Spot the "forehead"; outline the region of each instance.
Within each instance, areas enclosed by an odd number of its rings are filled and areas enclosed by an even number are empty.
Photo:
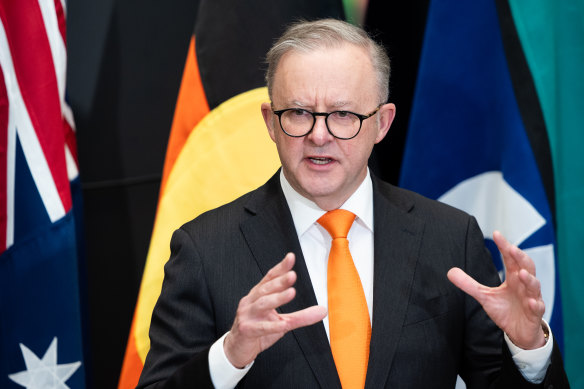
[[[274,76],[273,89],[273,98],[275,103],[297,103],[308,106],[317,105],[340,105],[346,104],[356,105],[361,102],[368,105],[370,100],[376,100],[377,93],[375,72],[368,52],[365,48],[346,43],[335,47],[317,49],[309,51],[292,50],[283,55],[280,60]]]

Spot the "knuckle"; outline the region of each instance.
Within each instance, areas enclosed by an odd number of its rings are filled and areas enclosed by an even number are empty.
[[[267,332],[268,328],[267,329],[267,324],[265,322],[261,322],[260,324],[259,322],[259,330],[263,333]]]
[[[242,334],[246,334],[250,332],[251,328],[250,324],[246,321],[240,321],[238,324],[238,331],[242,333]]]
[[[241,322],[237,323],[237,332],[244,336],[249,336],[250,328],[249,324],[248,323],[244,321],[239,321]]]
[[[268,294],[269,292],[268,287],[265,285],[263,285],[259,287],[258,290],[260,296],[264,296]]]
[[[539,291],[541,288],[541,282],[537,279],[535,279],[535,288]]]
[[[249,310],[249,306],[248,304],[244,304],[240,302],[240,303],[237,309],[236,314],[237,317],[244,317],[248,314]]]
[[[276,268],[271,268],[266,274],[266,278],[270,279],[271,278],[273,277],[277,270]]]
[[[241,310],[245,309],[246,306],[249,305],[249,298],[248,296],[244,296],[240,301],[237,308],[238,312]]]
[[[268,306],[268,299],[264,296],[257,300],[257,304],[256,308],[259,310],[265,310]]]
[[[281,287],[286,286],[289,282],[290,276],[288,272],[278,279],[278,285]]]

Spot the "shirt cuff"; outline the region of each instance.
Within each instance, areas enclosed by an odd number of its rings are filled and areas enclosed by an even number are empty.
[[[225,353],[223,345],[225,337],[230,333],[227,332],[211,346],[208,356],[209,368],[211,379],[213,384],[216,389],[230,389],[234,388],[250,369],[254,362],[253,361],[242,369],[237,368],[230,363]]]
[[[547,370],[551,362],[551,357],[553,346],[553,336],[548,324],[545,320],[542,320],[543,324],[547,327],[549,333],[549,337],[545,345],[540,348],[532,350],[525,350],[518,347],[512,343],[506,333],[503,335],[508,346],[515,363],[524,378],[532,383],[539,384],[544,380]]]

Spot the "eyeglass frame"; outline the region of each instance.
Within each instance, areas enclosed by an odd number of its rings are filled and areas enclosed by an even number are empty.
[[[313,112],[305,109],[299,108],[288,108],[280,110],[274,110],[272,105],[272,112],[279,117],[279,121],[280,127],[286,135],[294,138],[298,138],[306,136],[312,132],[316,123],[317,116],[323,116],[325,120],[325,125],[328,131],[334,138],[342,140],[349,140],[355,138],[359,134],[362,127],[363,121],[375,115],[379,111],[383,104],[379,104],[375,110],[370,113],[365,115],[356,113],[351,111],[343,110],[328,112]],[[305,134],[301,135],[292,135],[287,132],[284,128],[281,122],[281,117],[285,112],[293,110],[300,110],[311,114],[313,118],[313,123],[311,127]],[[347,138],[338,136],[333,133],[330,129],[328,125],[328,117],[332,114],[342,112],[353,114],[360,120],[359,128],[356,133],[352,136]]]

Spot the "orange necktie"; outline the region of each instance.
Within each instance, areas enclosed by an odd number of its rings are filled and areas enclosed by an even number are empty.
[[[360,279],[349,250],[348,233],[356,216],[349,211],[338,209],[326,213],[318,221],[329,233],[333,239],[328,261],[327,277],[330,343],[335,363],[343,389],[364,388],[369,355],[369,348],[371,333],[371,328],[367,304]]]

